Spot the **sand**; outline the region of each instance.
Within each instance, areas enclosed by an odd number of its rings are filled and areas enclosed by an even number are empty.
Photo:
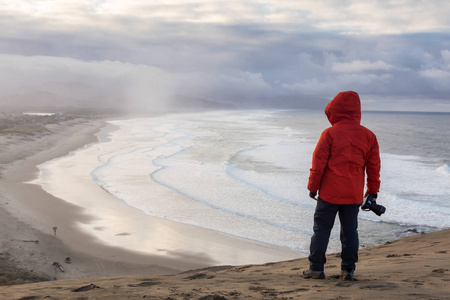
[[[151,217],[138,210],[132,208],[98,188],[87,195],[97,202],[109,203],[136,223],[141,230],[148,231],[149,242],[172,246],[176,244],[178,248],[159,249],[159,253],[134,252],[101,243],[86,232],[81,230],[79,224],[86,224],[95,219],[96,215],[88,215],[79,207],[46,193],[40,186],[27,183],[38,175],[37,165],[51,159],[63,156],[87,144],[98,141],[95,135],[106,124],[104,119],[95,119],[78,118],[45,126],[46,130],[40,130],[30,134],[28,129],[25,134],[0,134],[0,169],[1,173],[0,188],[0,253],[9,253],[14,257],[20,267],[47,274],[55,280],[86,277],[140,274],[145,275],[178,273],[178,272],[223,264],[218,258],[222,256],[245,258],[240,261],[277,261],[299,257],[298,253],[264,244],[236,238],[194,226],[186,225]],[[61,264],[65,272],[54,266],[54,262]],[[66,257],[70,258],[71,264],[65,263]]]
[[[249,299],[376,299],[450,299],[450,231],[446,230],[407,237],[384,245],[362,249],[354,281],[350,282],[339,279],[339,258],[336,254],[329,255],[325,272],[327,276],[324,280],[303,279],[299,274],[309,265],[306,258],[290,259],[292,253],[279,249],[230,237],[209,231],[170,222],[166,224],[154,219],[155,224],[167,226],[173,231],[188,234],[199,242],[213,243],[230,251],[246,251],[260,255],[267,255],[282,262],[250,265],[210,267],[216,265],[208,253],[180,251],[174,255],[151,255],[133,252],[105,245],[93,239],[76,226],[76,222],[89,222],[93,216],[86,215],[78,207],[51,196],[37,186],[22,183],[38,175],[36,165],[50,159],[64,155],[90,142],[97,141],[94,135],[106,123],[102,119],[75,119],[47,126],[48,131],[33,135],[0,135],[0,229],[0,254],[9,253],[19,267],[47,274],[54,280],[45,282],[0,287],[0,299]],[[53,228],[56,224],[58,228],[55,237]],[[58,267],[54,262],[59,262],[64,272]],[[64,262],[68,256],[71,263]]]
[[[340,259],[335,255],[329,255],[325,271],[327,276],[324,280],[304,279],[299,275],[307,265],[307,258],[260,265],[249,265],[212,269],[198,270],[187,273],[157,276],[132,276],[93,278],[55,281],[4,287],[0,287],[0,298],[5,299],[175,299],[332,299],[450,299],[450,230],[407,237],[384,245],[362,249],[354,281],[343,281],[338,278]]]

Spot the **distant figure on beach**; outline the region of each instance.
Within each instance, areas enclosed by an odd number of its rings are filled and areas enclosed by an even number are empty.
[[[311,265],[308,270],[303,271],[303,278],[325,279],[324,268],[326,261],[326,252],[331,232],[337,213],[341,224],[340,237],[342,246],[341,259],[341,278],[348,280],[353,280],[355,264],[358,260],[359,241],[357,227],[357,218],[360,206],[363,201],[364,195],[365,174],[367,174],[367,188],[366,195],[370,194],[375,200],[380,186],[380,160],[378,143],[375,134],[360,124],[361,116],[361,107],[359,95],[352,91],[345,91],[336,95],[326,108],[325,113],[332,126],[323,131],[314,151],[308,184],[309,196],[317,201],[314,217],[313,235],[311,239],[309,260]]]

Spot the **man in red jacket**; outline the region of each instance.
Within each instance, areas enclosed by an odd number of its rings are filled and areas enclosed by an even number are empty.
[[[378,144],[375,134],[368,129],[360,125],[361,115],[361,107],[359,95],[351,90],[339,93],[326,107],[325,113],[332,126],[323,131],[314,151],[308,184],[309,196],[318,200],[314,216],[314,233],[311,239],[309,260],[311,267],[303,272],[303,277],[308,278],[321,279],[325,277],[324,266],[326,259],[325,255],[331,231],[338,213],[341,225],[340,238],[342,246],[341,259],[341,277],[347,280],[352,280],[358,256],[359,242],[357,228],[357,217],[364,195],[365,174],[367,173],[367,194],[372,194],[375,200],[380,186],[380,161]],[[319,191],[319,198],[315,198]]]

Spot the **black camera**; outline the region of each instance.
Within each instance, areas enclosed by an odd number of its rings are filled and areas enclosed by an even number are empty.
[[[385,213],[386,209],[385,207],[376,203],[376,199],[374,194],[367,194],[365,197],[361,207],[362,210],[366,211],[370,210],[372,211],[379,216],[384,213]]]

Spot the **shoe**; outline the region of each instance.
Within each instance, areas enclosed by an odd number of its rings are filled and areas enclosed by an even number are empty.
[[[354,280],[353,276],[354,278],[354,270],[342,270],[341,273],[341,279],[348,281],[352,281]]]
[[[323,271],[316,271],[309,269],[308,270],[304,270],[303,273],[302,277],[306,279],[324,279],[325,277],[325,275]]]

